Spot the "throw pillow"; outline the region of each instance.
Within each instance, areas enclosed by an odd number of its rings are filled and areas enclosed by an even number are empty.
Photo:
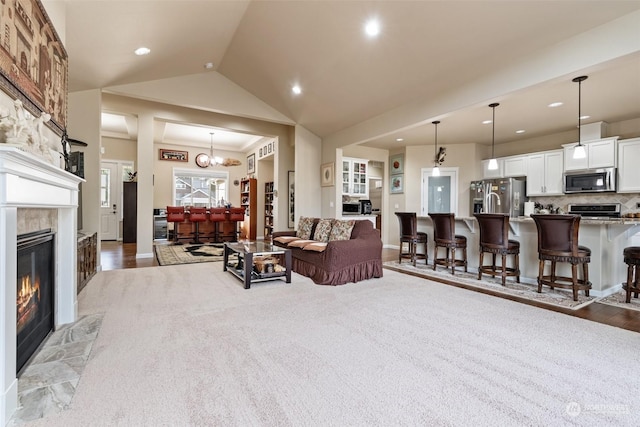
[[[326,242],[329,240],[329,236],[332,228],[332,224],[333,220],[331,219],[320,219],[317,224],[314,233],[313,239],[320,242]]]
[[[352,230],[355,224],[355,220],[340,220],[336,219],[333,222],[329,238],[329,241],[346,240],[350,240]]]
[[[310,243],[303,247],[303,250],[310,250],[319,252],[323,252],[327,247],[328,243],[326,242],[313,242],[315,243]]]
[[[300,217],[298,228],[296,236],[302,239],[311,239],[311,232],[313,225],[314,219],[311,217]]]

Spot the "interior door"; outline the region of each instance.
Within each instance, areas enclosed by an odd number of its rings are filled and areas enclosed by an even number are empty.
[[[102,162],[101,166],[100,181],[100,212],[101,216],[100,235],[101,240],[117,240],[118,236],[119,214],[120,206],[118,194],[118,165],[114,162]]]

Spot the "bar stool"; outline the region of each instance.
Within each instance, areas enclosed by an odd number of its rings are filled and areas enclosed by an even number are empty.
[[[226,208],[222,207],[216,208],[209,208],[209,219],[213,224],[214,229],[212,233],[213,241],[216,242],[220,242],[220,235],[221,233],[219,227],[219,223],[226,221]]]
[[[520,282],[519,255],[520,245],[518,241],[508,239],[509,231],[509,216],[505,214],[474,213],[474,215],[478,222],[480,231],[480,245],[478,275],[478,280],[481,280],[482,274],[490,275],[493,277],[500,274],[502,281],[502,286],[506,285],[506,277],[511,276],[515,276],[518,283]],[[492,265],[484,265],[484,252],[492,254]],[[514,266],[510,268],[506,266],[507,258],[508,255],[514,255]],[[496,261],[497,255],[502,255],[501,266],[496,266]]]
[[[466,273],[467,271],[467,240],[465,236],[455,234],[455,215],[452,213],[429,213],[433,223],[434,235],[434,245],[433,270],[436,270],[436,265],[441,265],[447,267],[451,267],[451,273],[455,276],[455,266],[463,266]],[[439,246],[446,248],[446,256],[443,258],[437,258]],[[456,259],[455,257],[456,249],[462,249],[462,259]]]
[[[415,267],[416,265],[416,258],[425,259],[425,264],[428,264],[427,243],[427,233],[417,231],[417,214],[414,212],[396,212],[395,214],[399,220],[400,232],[400,240],[399,263],[401,263],[403,258],[409,258]],[[418,253],[417,250],[418,244],[424,244],[424,253]],[[408,252],[403,252],[404,243],[407,243],[408,248]]]
[[[173,222],[173,244],[180,244],[178,237],[178,224],[185,221],[186,217],[185,210],[183,206],[167,206],[167,222]]]
[[[244,220],[245,212],[245,208],[241,207],[232,207],[230,208],[229,209],[229,220],[233,222],[235,222],[235,240],[238,240],[238,235],[239,233],[237,227],[237,223],[239,222],[243,222]]]
[[[627,272],[627,280],[623,287],[626,291],[626,303],[631,303],[631,294],[634,293],[634,298],[638,298],[640,291],[640,272],[638,268],[640,264],[640,247],[634,246],[624,248],[623,252],[624,262],[628,265]]]
[[[192,243],[200,244],[202,243],[199,238],[200,236],[200,230],[199,232],[200,223],[207,220],[207,212],[205,207],[191,207],[189,210],[189,221],[195,224],[194,239]]]
[[[538,254],[539,258],[538,293],[542,292],[542,286],[547,285],[552,289],[556,287],[572,289],[574,302],[578,300],[578,291],[583,289],[587,297],[592,283],[589,282],[588,267],[590,261],[591,249],[578,245],[579,224],[581,219],[580,215],[531,214],[536,224],[538,233]],[[556,262],[567,262],[571,264],[571,277],[561,276],[556,275]],[[551,270],[549,275],[544,275],[545,261],[551,261]],[[578,265],[582,265],[582,279],[578,279]]]

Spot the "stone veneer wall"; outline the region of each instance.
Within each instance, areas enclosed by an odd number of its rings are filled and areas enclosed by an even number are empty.
[[[551,203],[555,208],[559,207],[566,212],[569,204],[594,204],[617,203],[621,203],[621,214],[632,212],[640,212],[640,208],[637,208],[637,203],[640,203],[640,194],[636,193],[587,193],[581,194],[557,196],[539,197],[530,197],[529,201],[537,202],[545,206]]]
[[[48,229],[52,229],[53,231],[57,231],[57,222],[58,214],[56,209],[24,208],[17,208],[17,235]]]

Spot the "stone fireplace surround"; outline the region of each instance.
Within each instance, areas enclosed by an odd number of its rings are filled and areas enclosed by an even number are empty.
[[[34,230],[19,230],[19,224],[24,224],[25,219],[19,217],[43,208],[43,217],[50,217],[53,209],[57,214],[55,220],[57,230],[55,240],[55,296],[54,319],[55,327],[74,322],[77,318],[76,271],[77,221],[78,187],[82,179],[15,147],[0,144],[0,386],[0,426],[5,426],[17,408],[16,339],[17,234]]]

